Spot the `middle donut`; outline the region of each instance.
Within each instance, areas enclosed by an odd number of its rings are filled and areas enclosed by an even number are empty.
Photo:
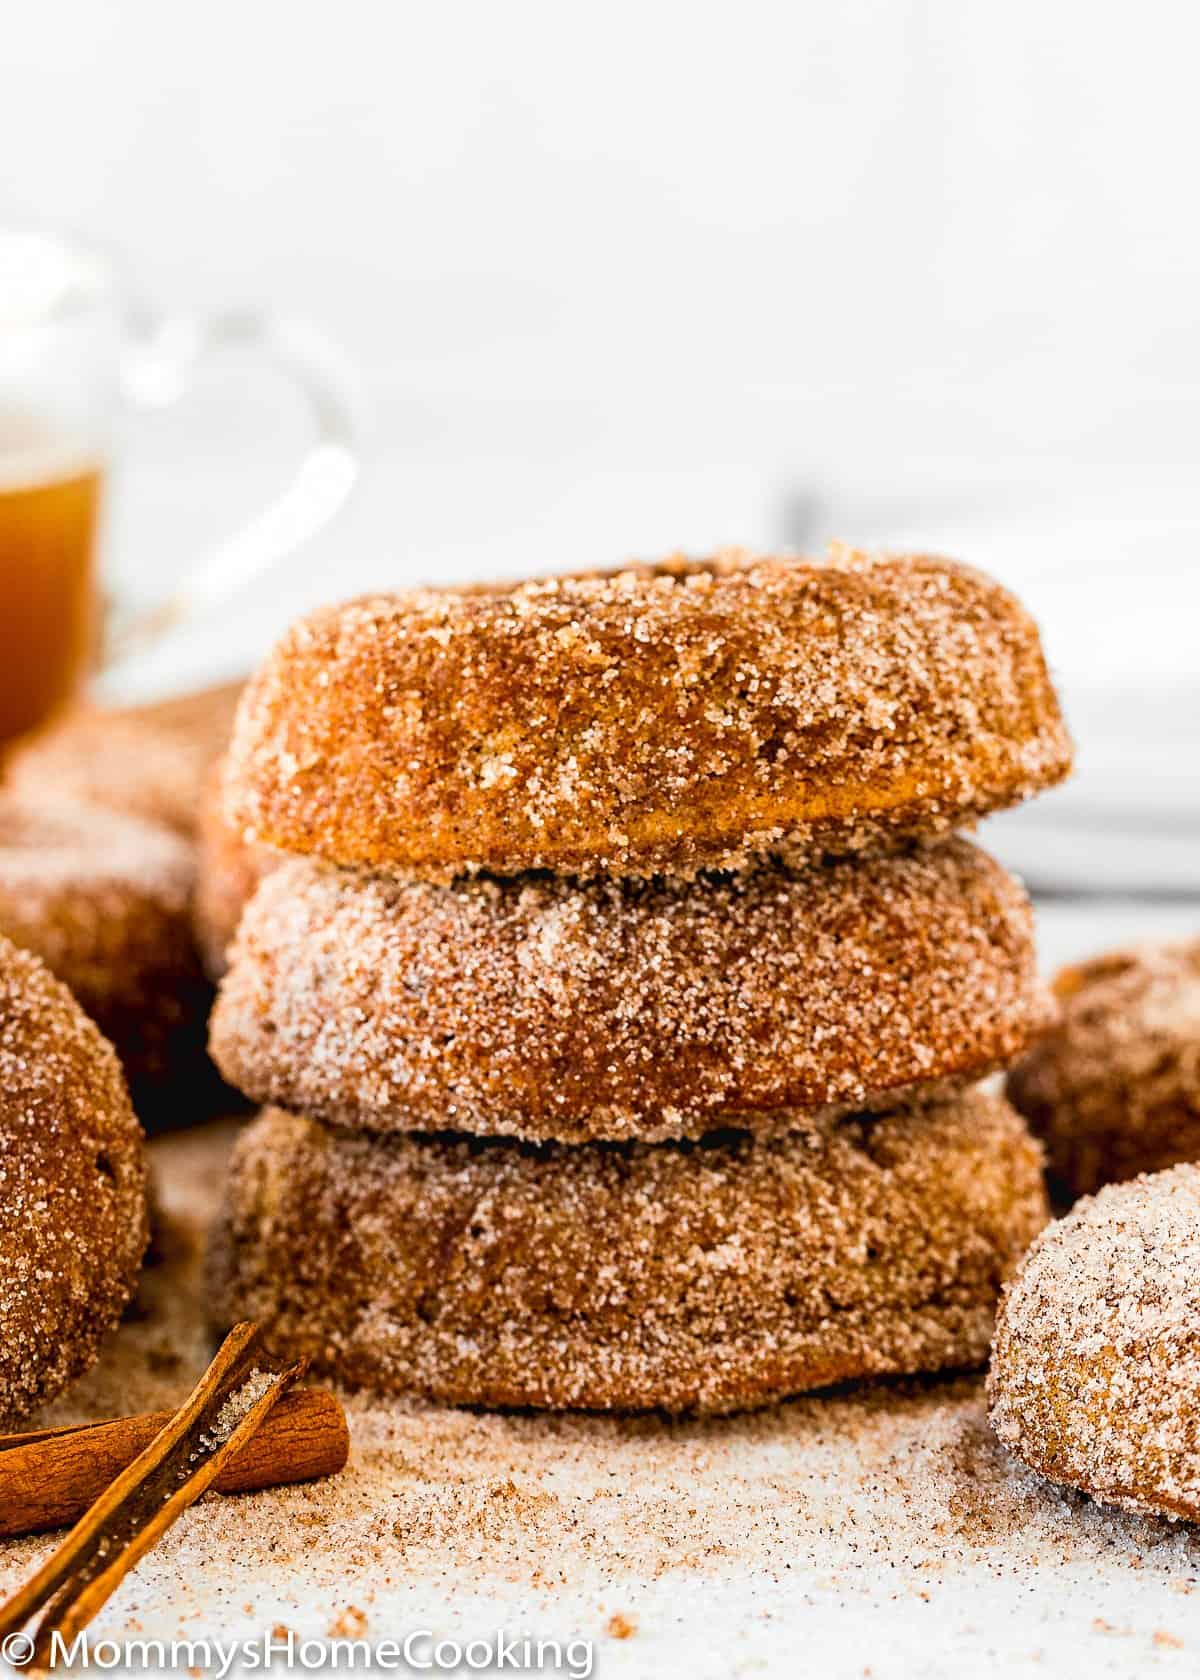
[[[295,1109],[334,1125],[378,1131],[452,1131],[568,1142],[694,1138],[731,1123],[759,1132],[794,1127],[797,1113],[864,1107],[976,1079],[1015,1058],[1047,1021],[1049,1003],[1037,979],[1030,906],[1020,884],[978,847],[959,839],[905,853],[796,869],[779,866],[679,883],[577,882],[541,875],[432,885],[292,861],[265,879],[244,915],[211,1023],[211,1050],[224,1076],[257,1101]]]

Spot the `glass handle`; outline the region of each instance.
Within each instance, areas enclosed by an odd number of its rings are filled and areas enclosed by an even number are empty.
[[[314,436],[289,484],[266,508],[197,562],[164,600],[150,607],[122,612],[118,606],[106,627],[103,664],[108,667],[147,649],[175,629],[229,602],[249,584],[279,564],[325,526],[346,501],[360,471],[360,402],[353,376],[342,354],[316,330],[301,321],[250,311],[232,311],[205,318],[156,317],[135,309],[130,316],[130,340],[122,366],[122,393],[138,409],[165,409],[187,394],[202,366],[227,353],[251,354],[283,373],[304,400],[314,425]]]

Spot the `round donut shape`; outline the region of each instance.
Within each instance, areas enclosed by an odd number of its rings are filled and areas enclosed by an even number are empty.
[[[1036,1241],[1011,1283],[999,1313],[988,1387],[992,1420],[1000,1439],[1027,1464],[1051,1479],[1080,1489],[1106,1503],[1200,1521],[1200,1166],[1187,1164],[1106,1188],[1080,1202]]]
[[[338,1380],[455,1403],[716,1412],[756,1406],[788,1394],[850,1378],[972,1365],[985,1358],[1000,1283],[1046,1217],[1039,1151],[1001,1098],[975,1092],[926,1110],[821,1122],[763,1141],[732,1132],[703,1145],[532,1146],[448,1137],[371,1137],[336,1132],[280,1111],[268,1111],[243,1134],[235,1151],[212,1267],[217,1316],[261,1319],[279,1348],[307,1355]]]
[[[8,771],[9,783],[36,796],[52,791],[165,826],[190,839],[196,829],[203,779],[228,740],[242,684],[235,682],[147,705],[115,709],[80,706],[16,754]]]
[[[147,1237],[142,1139],[113,1049],[67,991],[37,958],[0,937],[0,1152],[4,1182],[0,1205],[0,1427],[9,1428],[92,1364],[103,1336],[115,1326],[133,1291]]]
[[[39,956],[67,986],[117,1049],[140,1111],[152,1118],[203,1084],[217,1083],[204,1055],[205,1022],[212,994],[195,955],[189,915],[195,858],[187,842],[162,827],[60,795],[3,790],[0,794],[0,933]]]
[[[1007,1094],[1046,1143],[1051,1177],[1069,1198],[1097,1190],[1103,1184],[1200,1158],[1200,938],[1184,942],[1116,952],[1061,972],[1053,985],[1062,1009],[1058,1025],[1037,1043],[1009,1077]]]
[[[286,851],[440,880],[478,869],[504,875],[540,867],[581,876],[689,874],[770,853],[793,861],[946,832],[1055,783],[1068,773],[1072,754],[1033,622],[1011,596],[982,574],[924,556],[871,556],[836,547],[826,560],[723,557],[504,586],[370,597],[316,613],[294,626],[246,689],[232,740],[226,785],[231,821],[253,839]]]
[[[790,1124],[794,1111],[874,1105],[909,1088],[968,1081],[1012,1059],[1045,1021],[1046,1000],[1036,976],[1031,912],[1022,887],[981,850],[958,839],[912,852],[795,871],[780,866],[684,883],[570,882],[548,876],[421,885],[293,860],[269,875],[247,909],[211,1022],[211,1049],[226,1078],[249,1095],[339,1125],[377,1130],[442,1130],[567,1141],[699,1136],[737,1112],[739,1126],[759,1130]]]

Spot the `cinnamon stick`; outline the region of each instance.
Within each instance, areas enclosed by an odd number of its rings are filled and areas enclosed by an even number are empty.
[[[124,1469],[145,1450],[175,1415],[165,1410],[52,1430],[0,1436],[0,1539],[65,1527],[76,1521]],[[258,1431],[222,1469],[211,1484],[216,1491],[229,1494],[306,1481],[337,1473],[346,1463],[349,1447],[348,1427],[340,1402],[328,1390],[300,1387],[283,1396]]]
[[[127,1574],[166,1531],[198,1499],[261,1428],[272,1409],[303,1373],[306,1360],[281,1369],[260,1351],[260,1326],[249,1323],[236,1325],[180,1410],[78,1521],[53,1554],[0,1609],[0,1642],[44,1609],[34,1640],[32,1667],[45,1668],[50,1662],[56,1636],[69,1643],[88,1625]]]

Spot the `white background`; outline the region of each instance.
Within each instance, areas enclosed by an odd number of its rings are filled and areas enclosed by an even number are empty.
[[[118,249],[144,292],[187,308],[253,301],[314,318],[359,367],[374,418],[369,469],[356,501],[336,528],[230,620],[159,664],[154,683],[237,664],[305,602],[380,582],[549,569],[724,542],[919,541],[981,562],[1018,586],[1040,615],[1084,753],[1077,787],[1043,810],[1070,817],[1066,873],[1096,864],[1076,830],[1142,825],[1173,836],[1162,878],[1195,882],[1196,765],[1200,390],[1197,32],[1187,7],[946,0],[759,5],[317,5],[219,0],[201,7],[38,0],[6,25],[0,79],[4,208],[80,229]],[[275,488],[304,430],[283,392],[240,371],[209,383],[184,413],[133,435],[111,525],[113,558],[148,592]],[[1120,841],[1117,875],[1144,851]]]

